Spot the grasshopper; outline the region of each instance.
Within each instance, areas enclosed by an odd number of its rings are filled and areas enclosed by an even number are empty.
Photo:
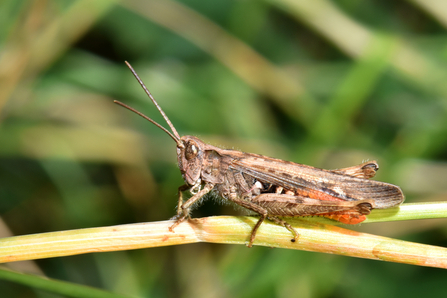
[[[178,165],[185,183],[178,190],[178,198],[177,213],[174,224],[168,229],[174,233],[174,228],[190,217],[191,208],[208,193],[215,192],[221,197],[260,215],[259,219],[253,228],[249,240],[248,247],[252,246],[258,229],[266,218],[288,229],[293,235],[292,242],[297,241],[299,234],[287,221],[281,218],[320,215],[347,224],[357,224],[365,220],[372,209],[384,209],[399,205],[404,201],[404,195],[398,186],[368,179],[373,177],[378,169],[377,161],[369,161],[356,166],[333,170],[327,170],[255,154],[232,150],[222,149],[205,143],[195,136],[180,136],[168,118],[131,65],[126,60],[126,63],[141,86],[157,108],[171,129],[172,133],[152,119],[121,102],[114,102],[136,113],[166,132],[177,144]],[[186,202],[183,198],[183,192],[189,190],[192,195]]]

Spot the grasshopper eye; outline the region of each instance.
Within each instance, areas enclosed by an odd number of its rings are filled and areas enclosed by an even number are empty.
[[[189,160],[197,156],[198,152],[198,148],[195,143],[191,142],[187,145],[186,149],[185,154],[186,159]]]

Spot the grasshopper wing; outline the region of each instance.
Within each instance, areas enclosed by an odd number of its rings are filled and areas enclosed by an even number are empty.
[[[231,162],[230,167],[234,169],[250,175],[260,181],[282,187],[287,190],[294,191],[298,196],[327,201],[352,201],[367,200],[373,202],[373,208],[382,209],[389,208],[400,204],[404,201],[404,196],[401,190],[398,186],[378,181],[370,180],[345,174],[341,172],[322,169],[254,154],[246,154],[243,158],[235,159]]]

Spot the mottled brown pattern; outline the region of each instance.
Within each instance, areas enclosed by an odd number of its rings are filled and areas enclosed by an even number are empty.
[[[289,229],[293,233],[295,241],[298,237],[296,231],[285,221],[277,217],[290,217],[320,215],[349,224],[356,224],[366,219],[365,215],[375,208],[388,208],[400,204],[404,198],[400,188],[391,184],[366,179],[373,177],[378,169],[376,161],[367,162],[357,166],[334,170],[326,170],[258,155],[232,150],[221,149],[204,143],[197,138],[188,136],[179,139],[186,148],[192,144],[198,148],[197,159],[202,158],[201,171],[201,176],[194,181],[187,180],[196,174],[197,169],[190,169],[189,166],[199,164],[193,160],[186,161],[186,157],[182,150],[178,151],[181,162],[179,166],[187,184],[192,187],[200,183],[217,192],[220,196],[261,215],[259,220],[252,232],[249,247],[253,242],[258,228],[266,217]],[[177,221],[172,228],[188,217],[191,206],[204,195],[200,192],[184,203],[179,199],[180,208],[177,217]]]

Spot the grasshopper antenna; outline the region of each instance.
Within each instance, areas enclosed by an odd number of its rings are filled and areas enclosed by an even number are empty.
[[[171,129],[177,140],[180,140],[180,137],[178,133],[173,125],[167,116],[156,101],[150,92],[145,85],[136,72],[130,64],[126,60],[125,62],[126,64],[129,68],[137,80],[148,96],[157,108]],[[152,122],[152,123],[156,124],[153,122]]]
[[[152,123],[161,129],[165,132],[176,142],[178,147],[184,147],[180,137],[178,133],[173,125],[167,116],[158,104],[152,95],[138,75],[131,65],[126,61],[125,62],[126,64],[132,72],[135,77],[144,90],[148,96],[152,101],[162,115],[165,120],[171,129],[172,133],[162,126],[147,116],[131,107],[119,101],[115,100],[114,99],[114,103],[118,104],[125,108],[126,108],[144,118]]]
[[[179,147],[184,147],[183,144],[177,136],[175,136],[165,128],[147,116],[133,108],[119,101],[115,100],[114,99],[114,103],[115,103],[137,114],[145,119],[149,121],[161,129],[165,132],[176,142]]]

